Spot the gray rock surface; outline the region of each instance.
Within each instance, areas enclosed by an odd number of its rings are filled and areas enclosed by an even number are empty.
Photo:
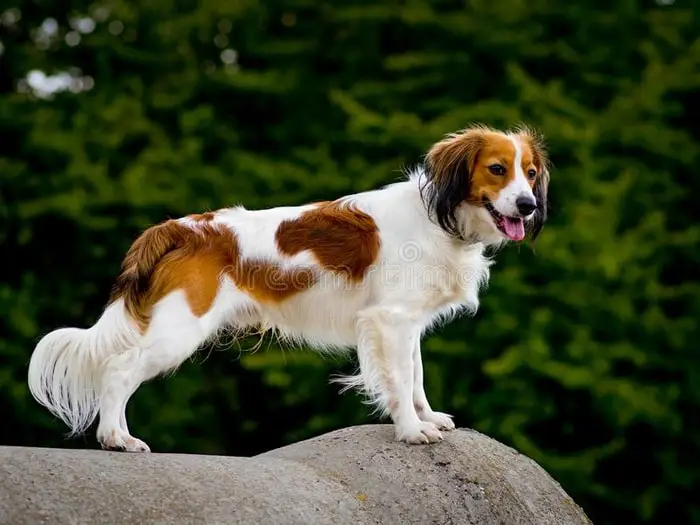
[[[343,429],[250,458],[171,454],[134,454],[93,450],[72,450],[13,447],[0,447],[0,523],[9,525],[40,524],[252,524],[269,525],[363,524],[568,525],[591,524],[585,514],[550,476],[532,460],[475,431],[460,429],[445,434],[446,440],[435,445],[412,446],[394,442],[390,425],[368,425]]]

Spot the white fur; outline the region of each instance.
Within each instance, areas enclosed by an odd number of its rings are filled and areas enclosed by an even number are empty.
[[[519,197],[527,196],[534,202],[536,201],[534,194],[522,167],[523,150],[521,141],[517,136],[509,135],[508,137],[514,146],[515,150],[514,166],[515,174],[512,180],[499,193],[498,199],[494,200],[493,205],[497,211],[503,215],[511,217],[519,217],[520,213],[517,208],[516,201]],[[528,217],[532,217],[531,213]]]
[[[141,383],[160,374],[174,370],[208,340],[225,327],[274,329],[282,339],[294,343],[304,342],[323,352],[356,347],[359,363],[359,375],[337,379],[347,388],[361,388],[378,411],[389,414],[395,423],[397,438],[410,443],[430,443],[442,439],[440,431],[455,428],[450,415],[433,411],[424,392],[420,341],[425,332],[461,313],[473,314],[479,306],[479,289],[488,282],[491,261],[484,255],[485,246],[504,242],[487,211],[464,203],[456,214],[467,237],[479,240],[470,244],[452,238],[430,220],[418,189],[425,174],[418,170],[405,181],[342,199],[372,216],[379,228],[381,244],[379,256],[361,283],[352,283],[340,276],[322,270],[307,251],[290,258],[279,255],[274,235],[281,221],[295,218],[313,206],[290,207],[251,211],[238,207],[218,211],[213,221],[235,232],[242,258],[262,257],[284,266],[310,265],[317,269],[321,278],[311,289],[273,306],[259,304],[224,277],[213,307],[201,318],[192,314],[183,293],[177,290],[156,303],[147,332],[139,337],[120,300],[110,305],[92,329],[63,329],[48,334],[38,344],[29,366],[29,384],[32,394],[77,433],[85,430],[99,413],[98,438],[105,447],[147,452],[149,446],[129,434],[125,414],[126,403]],[[201,226],[187,218],[180,222],[195,230]]]

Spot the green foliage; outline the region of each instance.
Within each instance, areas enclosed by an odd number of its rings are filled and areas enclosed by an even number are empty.
[[[0,243],[4,268],[0,289],[0,416],[5,444],[95,447],[94,439],[63,441],[63,428],[32,400],[26,387],[26,367],[32,347],[43,333],[63,325],[86,326],[98,317],[124,252],[141,229],[164,218],[241,203],[250,208],[301,203],[371,188],[397,179],[401,167],[415,162],[440,136],[478,120],[501,128],[524,120],[545,132],[555,165],[551,188],[552,216],[534,250],[509,246],[500,253],[477,317],[455,321],[425,341],[427,387],[434,406],[456,415],[458,425],[470,426],[509,444],[542,464],[587,511],[595,523],[700,523],[695,493],[699,487],[700,363],[694,353],[700,307],[700,220],[694,200],[700,192],[700,96],[700,9],[689,1],[619,1],[607,2],[397,0],[381,3],[343,0],[327,3],[298,0],[111,1],[11,0],[0,17]],[[250,454],[343,426],[371,421],[357,396],[339,396],[327,377],[355,366],[347,357],[326,360],[306,351],[283,349],[267,339],[255,353],[253,339],[200,354],[173,376],[141,387],[130,406],[130,426],[157,451]],[[68,90],[38,98],[24,79],[31,70],[89,76],[95,85],[76,94]],[[79,16],[92,16],[96,27],[84,34],[72,28]],[[49,18],[56,19],[58,32],[48,36],[37,29]]]

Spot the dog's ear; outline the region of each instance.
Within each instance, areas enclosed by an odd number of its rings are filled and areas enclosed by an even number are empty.
[[[534,215],[526,224],[527,237],[533,243],[542,230],[547,219],[548,213],[548,190],[551,166],[543,136],[538,132],[530,128],[524,127],[520,127],[520,134],[530,146],[533,154],[533,161],[538,171],[538,175],[533,189],[533,193],[537,202],[537,208]]]
[[[533,217],[529,222],[529,226],[528,230],[530,240],[534,241],[540,233],[543,228],[548,216],[548,188],[550,176],[549,173],[549,166],[542,167],[534,187],[533,193],[537,201],[537,208]]]
[[[423,189],[423,197],[430,214],[445,231],[461,239],[463,235],[460,229],[455,216],[456,207],[468,199],[472,174],[479,152],[483,145],[484,138],[483,129],[479,127],[472,127],[449,135],[432,146],[425,158],[425,163],[427,170],[427,183]]]

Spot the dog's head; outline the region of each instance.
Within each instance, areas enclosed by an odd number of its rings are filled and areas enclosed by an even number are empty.
[[[502,132],[479,126],[474,126],[448,136],[434,145],[426,155],[427,181],[424,196],[429,210],[441,227],[452,235],[463,239],[465,234],[456,213],[464,206],[475,207],[477,212],[502,238],[515,241],[522,241],[527,237],[532,241],[540,234],[547,217],[547,192],[549,180],[549,161],[542,136],[530,128],[519,127],[512,131]]]

